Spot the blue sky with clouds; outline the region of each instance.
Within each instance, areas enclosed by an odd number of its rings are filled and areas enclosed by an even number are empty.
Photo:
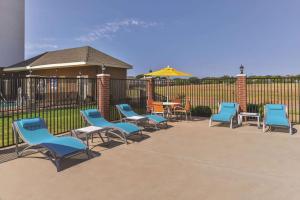
[[[300,28],[299,24],[300,14],[300,0],[185,0],[180,1],[168,0],[132,0],[128,1],[122,0],[26,0],[26,58],[30,57],[42,52],[57,49],[90,45],[102,51],[134,65],[134,69],[128,73],[134,75],[146,72],[150,69],[156,70],[166,65],[170,65],[200,77],[207,76],[234,75],[238,72],[239,64],[245,64],[247,74],[257,74],[261,75],[274,74],[300,74]]]

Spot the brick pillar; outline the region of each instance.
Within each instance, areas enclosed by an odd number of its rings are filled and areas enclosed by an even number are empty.
[[[246,82],[247,78],[246,74],[239,74],[238,73],[236,82],[237,92],[237,103],[239,103],[240,107],[240,111],[242,112],[246,112],[247,110],[247,84]]]
[[[151,76],[151,78],[147,78],[147,99],[149,100],[153,100],[154,98],[154,87],[155,85],[154,80]]]
[[[104,118],[108,120],[109,119],[110,109],[110,75],[108,74],[98,74],[97,76],[97,80],[98,98],[98,108]]]

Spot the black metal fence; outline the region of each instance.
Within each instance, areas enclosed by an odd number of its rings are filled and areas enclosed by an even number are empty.
[[[0,148],[9,146],[14,144],[14,137],[11,126],[12,121],[19,118],[43,117],[46,121],[51,132],[55,134],[63,133],[75,128],[83,126],[83,122],[78,111],[82,109],[97,107],[97,78],[68,78],[46,77],[0,77]],[[209,116],[213,113],[217,113],[218,103],[224,101],[235,102],[237,97],[236,90],[236,78],[212,79],[206,79],[188,80],[177,79],[173,80],[163,79],[156,79],[154,82],[154,99],[157,101],[171,101],[178,98],[181,99],[184,105],[186,97],[191,100],[193,114],[201,116]],[[300,78],[286,77],[278,78],[247,78],[247,89],[248,103],[247,110],[251,112],[260,112],[263,116],[263,105],[270,103],[280,103],[288,105],[289,111],[289,117],[293,123],[300,123]],[[135,111],[142,114],[146,113],[147,89],[147,80],[125,79],[110,79],[110,120],[118,120],[119,116],[115,106],[116,104],[127,103],[131,105]]]
[[[177,99],[181,99],[183,104],[186,98],[190,99],[192,107],[192,111],[194,115],[205,116],[209,116],[213,113],[216,113],[218,109],[218,103],[223,101],[227,101],[231,102],[236,101],[236,78],[216,79],[209,79],[205,78],[192,81],[190,80],[177,79],[173,80],[165,79],[159,79],[155,80],[155,101],[164,101]]]
[[[79,114],[79,110],[87,108],[92,108],[97,106],[97,88],[96,79],[90,78],[81,78],[31,77],[27,77],[23,78],[19,77],[2,77],[0,80],[0,147],[6,147],[14,144],[14,137],[11,126],[11,123],[18,118],[30,118],[39,116],[45,119],[51,132],[55,134],[63,133],[75,128],[82,126],[83,122]]]
[[[280,77],[276,78],[247,78],[247,98],[248,106],[247,110],[251,112],[260,112],[263,116],[263,109],[265,104],[271,103],[275,103],[286,104],[288,107],[288,111],[290,120],[295,123],[300,123],[300,78],[292,77]]]
[[[110,120],[119,120],[120,118],[115,106],[115,105],[120,104],[126,103],[131,105],[134,110],[139,113],[142,114],[146,113],[146,109],[147,93],[146,95],[147,87],[147,81],[145,80],[131,79],[111,79],[110,84],[110,107],[111,105],[110,112]]]

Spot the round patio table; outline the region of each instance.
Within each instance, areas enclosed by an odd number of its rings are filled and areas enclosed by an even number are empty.
[[[177,106],[181,105],[181,103],[173,102],[163,102],[163,107],[164,105],[167,109],[167,115],[169,118],[169,114],[172,114],[171,107],[173,106]]]
[[[172,102],[163,102],[163,106],[171,106],[180,105],[180,103]]]

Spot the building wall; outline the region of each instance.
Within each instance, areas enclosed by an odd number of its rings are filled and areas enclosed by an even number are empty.
[[[32,71],[32,75],[48,76],[69,77],[76,77],[80,75],[86,75],[91,78],[95,78],[97,74],[101,73],[102,72],[98,66],[83,66],[81,67],[72,67],[55,69],[37,70]],[[111,78],[118,79],[125,79],[127,76],[127,69],[121,68],[115,68],[107,67],[105,71],[105,73],[111,74]],[[17,72],[13,74],[17,75],[21,75],[23,76],[29,74],[29,72],[28,71],[24,71],[22,72]],[[12,73],[4,73],[8,75]]]
[[[25,4],[24,0],[0,0],[0,67],[4,67],[20,62],[24,60],[24,31],[25,25],[24,27],[25,21],[24,23],[25,16],[24,18],[25,12]]]

